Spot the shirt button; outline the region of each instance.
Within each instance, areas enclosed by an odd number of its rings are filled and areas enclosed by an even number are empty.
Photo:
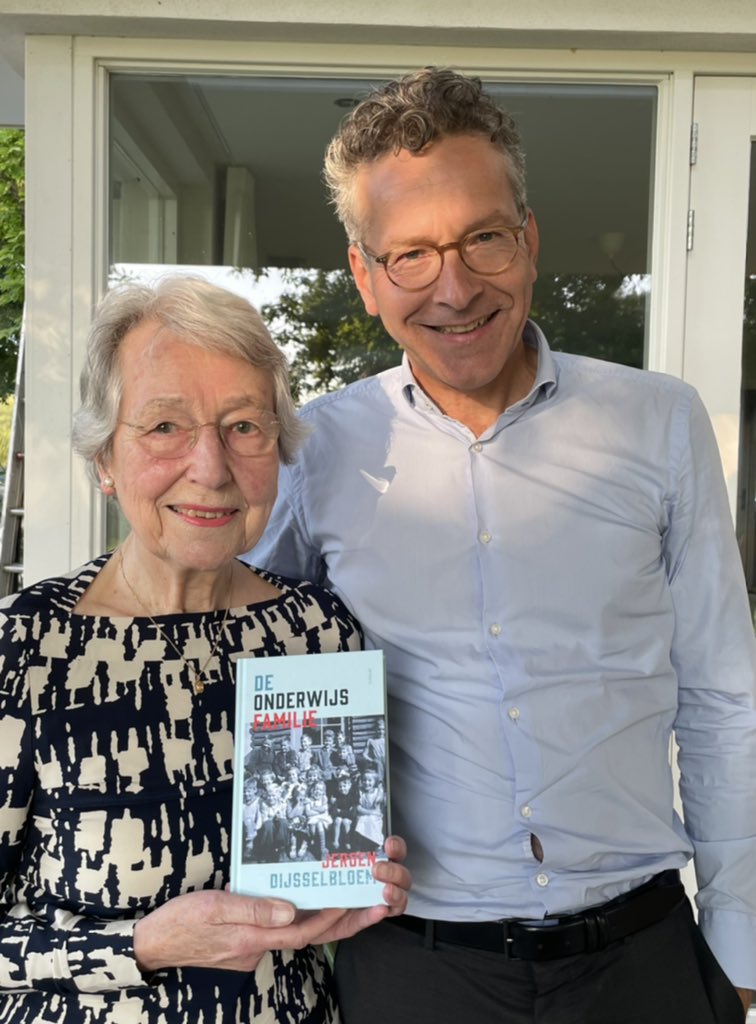
[[[472,445],[472,451],[476,452],[477,453],[481,452],[483,449],[483,445],[479,442],[478,442]]]
[[[526,804],[521,807],[521,815],[526,818],[532,817],[533,811],[531,806]]]
[[[502,627],[499,623],[495,623],[490,626],[489,631],[492,636],[496,637],[500,635],[502,631]]]
[[[538,886],[543,888],[548,886],[549,882],[549,878],[547,874],[543,873],[539,873],[536,877],[535,880]]]
[[[507,712],[510,719],[514,721],[518,720],[520,716],[520,712],[519,708],[515,707],[511,707]]]
[[[479,539],[482,543],[487,544],[491,541],[492,537],[491,533],[486,530],[481,530],[478,536]]]

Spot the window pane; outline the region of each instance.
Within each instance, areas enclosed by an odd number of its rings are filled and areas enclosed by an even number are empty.
[[[326,201],[321,172],[323,150],[342,116],[369,87],[360,80],[116,75],[112,79],[111,128],[111,263],[116,264],[171,264],[242,267],[268,277],[266,295],[277,290],[315,292],[324,329],[335,329],[339,303],[345,303],[344,317],[359,318],[359,305],[347,283],[326,275],[346,272],[345,237]],[[649,244],[656,89],[638,86],[489,83],[487,87],[514,114],[522,129],[528,162],[529,194],[541,231],[540,277],[535,290],[533,311],[555,347],[643,365],[645,304],[650,286]],[[363,373],[360,350],[345,355],[329,349],[324,356],[337,364],[333,374],[315,366],[313,386],[319,390]],[[302,325],[294,321],[289,336],[295,338]],[[388,362],[398,358],[389,345]],[[373,351],[379,340],[370,336]]]
[[[263,312],[292,362],[293,381],[301,399],[397,363],[401,354],[376,320],[365,314],[347,268],[345,235],[328,205],[321,175],[324,149],[342,117],[373,84],[362,80],[118,74],[111,77],[110,140],[110,278],[179,266],[196,268],[244,292]],[[533,314],[554,347],[643,366],[647,299],[650,287],[649,246],[656,91],[653,87],[507,82],[486,85],[521,125],[528,164],[529,197],[541,230],[540,272],[534,292]],[[111,516],[112,538],[121,530]]]
[[[736,530],[743,560],[752,609],[756,614],[756,163],[753,144],[751,152],[748,235],[747,241],[742,363],[740,448],[738,478],[738,500]]]

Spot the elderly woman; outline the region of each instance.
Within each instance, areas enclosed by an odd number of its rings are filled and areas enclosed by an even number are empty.
[[[301,435],[288,391],[285,362],[255,311],[244,300],[199,279],[169,277],[153,288],[132,284],[113,290],[101,304],[92,327],[74,438],[105,495],[116,495],[132,532],[118,549],[67,575],[39,583],[3,603],[0,626],[0,1022],[82,1023],[325,1022],[334,1019],[319,943],[342,938],[405,908],[408,881],[402,840],[394,839],[388,851],[395,860],[375,867],[388,904],[357,911],[329,910],[301,916],[289,903],[228,893],[235,657],[348,650],[361,646],[359,626],[336,597],[322,588],[256,571],[235,558],[254,547],[264,531],[276,492],[278,459],[290,460]]]

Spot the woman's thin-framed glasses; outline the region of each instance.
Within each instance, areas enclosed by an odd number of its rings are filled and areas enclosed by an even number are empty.
[[[235,417],[225,422],[213,421],[198,423],[186,417],[174,414],[169,418],[164,418],[151,425],[136,424],[121,420],[117,421],[133,431],[136,440],[145,451],[156,458],[173,459],[187,455],[196,445],[200,430],[206,427],[214,427],[225,449],[243,457],[251,457],[269,454],[277,446],[280,430],[280,423],[274,414],[265,410],[259,410],[252,416],[246,413],[240,417]]]
[[[496,225],[468,233],[459,241],[438,245],[428,242],[422,242],[409,246],[396,248],[377,256],[360,243],[358,247],[364,256],[381,265],[390,281],[398,287],[408,291],[418,291],[434,283],[442,272],[446,251],[456,250],[465,266],[474,273],[484,276],[493,276],[507,270],[517,255],[520,237],[527,226],[526,222],[516,226]]]

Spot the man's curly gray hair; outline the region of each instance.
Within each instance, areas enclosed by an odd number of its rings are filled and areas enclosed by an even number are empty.
[[[500,108],[492,97],[485,92],[479,78],[466,76],[449,68],[427,67],[375,89],[347,115],[326,151],[324,173],[331,200],[351,242],[361,241],[354,203],[354,179],[360,167],[385,155],[403,150],[418,154],[431,143],[447,136],[466,134],[482,134],[507,157],[510,181],[518,213],[524,222],[527,214],[525,163],[519,130],[511,116]]]

